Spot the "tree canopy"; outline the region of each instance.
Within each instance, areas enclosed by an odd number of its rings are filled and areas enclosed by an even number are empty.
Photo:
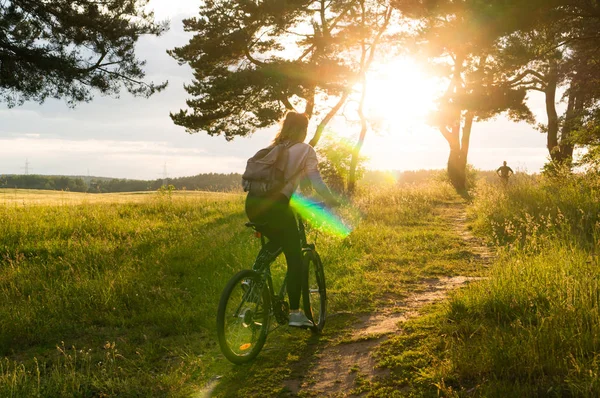
[[[541,129],[548,135],[547,147],[553,161],[570,162],[575,145],[591,145],[600,140],[597,136],[600,90],[600,5],[590,0],[534,0],[526,2],[515,0],[338,0],[260,1],[208,0],[203,3],[198,16],[184,21],[185,29],[195,34],[189,43],[168,52],[182,64],[189,64],[194,72],[194,80],[185,87],[190,96],[186,108],[171,114],[173,121],[191,133],[204,132],[210,135],[223,135],[230,140],[276,123],[287,110],[304,111],[310,115],[326,112],[311,143],[316,145],[324,126],[349,98],[359,104],[361,129],[354,153],[356,160],[368,127],[363,110],[368,69],[375,49],[388,25],[398,50],[420,58],[447,84],[431,120],[449,143],[448,170],[457,189],[464,188],[470,136],[474,123],[505,113],[512,120],[536,121],[526,102],[529,91],[539,91],[545,95],[547,118]],[[557,110],[559,102],[564,100],[568,107],[562,116]]]
[[[505,111],[514,120],[532,120],[532,114],[525,103],[525,89],[506,84],[504,77],[507,73],[506,67],[498,62],[498,47],[495,42],[507,31],[509,24],[505,22],[510,13],[506,10],[493,9],[490,2],[481,2],[476,0],[446,1],[407,0],[394,2],[407,19],[418,22],[415,28],[407,32],[403,41],[412,54],[429,64],[431,71],[447,82],[447,88],[437,101],[437,108],[431,116],[430,122],[439,130],[449,144],[448,172],[452,182],[457,189],[462,190],[466,189],[466,169],[470,138],[474,122],[489,119]]]
[[[533,2],[538,11],[532,22],[516,25],[513,31],[501,38],[500,60],[517,67],[510,81],[513,86],[543,92],[545,97],[547,118],[546,124],[541,125],[542,129],[547,135],[547,146],[552,162],[571,164],[575,145],[585,143],[577,138],[583,136],[577,132],[585,128],[594,117],[600,95],[600,70],[599,66],[600,35],[600,6],[594,2],[579,0],[555,0],[548,2]],[[567,103],[567,107],[562,116],[557,110],[557,104],[560,100]],[[559,88],[563,88],[563,98],[559,97]],[[516,9],[519,4],[512,4]]]
[[[118,95],[123,85],[130,94],[138,96],[149,96],[165,87],[167,83],[157,83],[145,82],[144,61],[137,58],[134,51],[136,42],[141,35],[160,35],[168,28],[167,23],[155,23],[153,14],[144,10],[148,0],[5,0],[0,2],[0,99],[10,106],[18,105],[28,100],[42,102],[48,98],[65,99],[70,105],[91,100],[95,92],[107,95]]]
[[[188,64],[194,69],[194,81],[185,87],[192,98],[187,100],[188,109],[170,115],[175,123],[184,127],[191,133],[202,131],[212,135],[224,135],[229,141],[237,136],[245,136],[260,128],[269,126],[278,121],[287,110],[305,111],[309,116],[325,110],[324,121],[329,121],[360,77],[360,43],[368,34],[365,29],[362,9],[373,9],[383,1],[329,0],[281,1],[271,0],[257,1],[211,0],[203,3],[198,17],[184,20],[185,30],[196,33],[189,43],[170,52],[179,62]],[[370,22],[380,25],[385,15],[377,14]]]
[[[398,0],[393,3],[410,20],[418,22],[410,37],[401,43],[425,60],[436,73],[448,80],[448,89],[440,99],[438,109],[433,120],[450,144],[448,171],[455,185],[462,188],[470,132],[474,121],[485,119],[505,111],[512,120],[535,121],[525,102],[527,92],[536,90],[545,94],[547,119],[540,129],[547,134],[547,146],[552,162],[571,163],[575,145],[590,145],[595,139],[592,126],[598,122],[597,111],[600,94],[600,50],[600,4],[584,0],[536,0],[525,2],[516,0],[500,1],[465,0],[458,1]],[[556,108],[561,100],[567,103],[566,111],[561,115]],[[561,87],[564,94],[560,99]]]

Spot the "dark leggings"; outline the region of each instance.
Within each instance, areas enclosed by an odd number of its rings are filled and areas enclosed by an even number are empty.
[[[261,197],[254,197],[249,195],[246,200],[246,213],[251,222],[264,224],[268,225],[260,230],[269,240],[281,246],[285,255],[288,267],[287,274],[287,289],[289,297],[291,310],[299,310],[301,291],[301,279],[302,259],[300,237],[296,220],[294,214],[289,206],[289,200],[285,195],[281,194],[276,197],[269,199]]]

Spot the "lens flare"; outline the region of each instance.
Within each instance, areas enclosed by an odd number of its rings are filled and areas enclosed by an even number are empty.
[[[349,235],[352,230],[342,222],[337,216],[327,209],[315,205],[315,202],[310,199],[297,195],[293,195],[290,201],[290,206],[304,219],[312,226],[315,227],[324,232],[339,237],[345,237]]]

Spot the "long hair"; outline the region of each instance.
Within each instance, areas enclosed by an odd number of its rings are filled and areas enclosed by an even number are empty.
[[[283,121],[282,126],[279,132],[273,140],[273,146],[283,142],[298,143],[302,142],[306,139],[309,120],[306,114],[296,113],[298,112],[289,111],[286,115]]]

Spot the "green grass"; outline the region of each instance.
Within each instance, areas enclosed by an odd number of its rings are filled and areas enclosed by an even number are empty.
[[[598,243],[600,222],[600,213],[597,208],[600,201],[600,179],[593,175],[573,175],[568,178],[560,179],[536,178],[516,178],[505,191],[496,186],[481,184],[476,195],[476,199],[470,210],[474,228],[480,234],[486,236],[495,244],[501,246],[518,246],[525,249],[532,248],[546,240],[556,239],[578,245],[585,249],[591,249]]]
[[[199,393],[204,384],[220,375],[214,396],[278,395],[285,392],[281,381],[309,367],[324,343],[333,339],[352,322],[352,315],[370,310],[389,294],[404,295],[418,284],[420,279],[475,271],[465,254],[465,243],[449,229],[437,212],[444,204],[457,200],[448,186],[438,185],[365,192],[341,213],[355,228],[346,239],[311,232],[326,267],[331,316],[323,336],[315,337],[306,332],[281,328],[271,334],[261,355],[251,364],[233,367],[221,355],[215,343],[215,311],[222,288],[234,273],[251,265],[260,245],[244,227],[243,200],[242,195],[189,193],[103,196],[64,193],[51,198],[35,193],[29,203],[26,191],[13,201],[8,192],[0,209],[0,355],[0,396],[186,396]],[[278,282],[286,270],[282,258],[273,267]]]
[[[105,203],[68,206],[0,206],[0,247],[2,251],[0,325],[0,351],[7,359],[2,371],[5,380],[20,373],[40,374],[39,384],[24,376],[16,387],[0,383],[0,396],[17,391],[17,396],[42,395],[80,395],[115,394],[137,391],[142,395],[169,394],[174,391],[184,391],[185,380],[203,374],[210,361],[191,354],[204,352],[214,347],[211,326],[216,301],[224,284],[234,270],[242,267],[241,255],[249,255],[256,245],[246,240],[242,228],[228,232],[230,224],[242,225],[244,218],[239,211],[242,201],[240,197],[223,196],[198,202],[192,198],[174,198],[155,196],[142,203]],[[65,387],[63,378],[70,378],[73,382]]]
[[[426,309],[422,317],[408,323],[403,334],[394,337],[381,346],[378,352],[378,364],[391,370],[390,378],[371,385],[370,396],[392,396],[389,391],[405,388],[413,396],[475,396],[490,397],[523,396],[576,396],[595,397],[600,395],[600,284],[599,261],[595,251],[598,243],[598,179],[593,176],[574,176],[562,181],[543,180],[520,182],[504,190],[485,185],[479,188],[471,209],[472,221],[476,231],[500,246],[498,259],[485,279],[455,293],[448,302]]]

